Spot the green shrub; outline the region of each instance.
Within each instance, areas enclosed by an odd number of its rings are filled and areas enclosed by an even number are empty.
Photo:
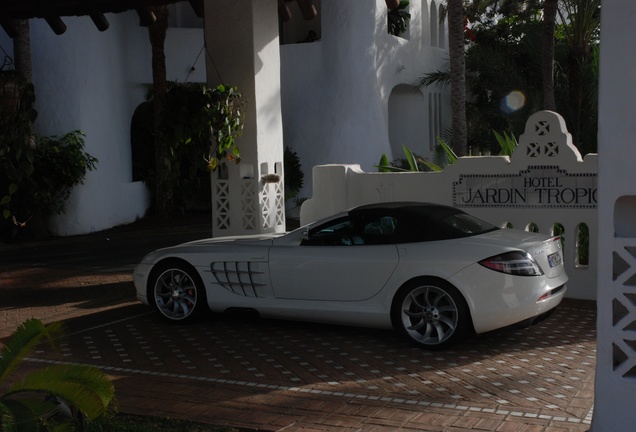
[[[0,86],[2,93],[0,100],[0,204],[1,215],[0,222],[4,232],[4,226],[24,227],[29,220],[34,217],[42,218],[54,213],[62,214],[73,186],[82,182],[87,172],[95,168],[97,160],[84,151],[84,134],[79,131],[73,131],[61,137],[52,137],[38,136],[33,133],[33,123],[36,119],[34,87],[14,71],[0,71]]]
[[[82,184],[87,172],[95,169],[98,160],[84,151],[84,134],[80,131],[72,131],[61,137],[50,137],[40,136],[36,138],[36,144],[19,149],[6,145],[0,147],[0,190],[6,194],[0,202],[3,208],[4,219],[14,216],[23,221],[35,215],[44,216],[64,213],[66,202],[70,195],[73,185]]]

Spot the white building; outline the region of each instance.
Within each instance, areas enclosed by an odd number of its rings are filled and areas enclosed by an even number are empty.
[[[288,146],[298,153],[306,175],[304,196],[311,196],[311,167],[317,164],[355,162],[370,170],[385,152],[392,158],[402,156],[402,144],[425,157],[430,152],[435,139],[450,122],[448,96],[440,90],[414,91],[412,86],[424,73],[443,68],[447,60],[445,27],[438,19],[439,0],[414,0],[409,7],[411,18],[408,32],[398,37],[387,32],[387,7],[384,0],[358,0],[351,2],[324,0],[314,2],[317,15],[307,22],[296,3],[287,3],[293,19],[281,24],[278,19],[276,1],[247,1],[237,3],[247,11],[260,7],[272,8],[271,13],[254,16],[250,13],[237,14],[225,33],[204,37],[203,20],[196,19],[187,1],[170,6],[171,23],[165,44],[168,80],[218,83],[217,68],[227,84],[236,84],[251,100],[251,117],[241,142],[243,164],[259,167],[263,154],[259,149],[249,158],[250,148],[278,147],[280,154],[273,163],[281,161],[283,144]],[[149,205],[149,192],[143,183],[133,181],[130,136],[131,121],[135,108],[143,101],[152,82],[150,45],[147,28],[140,26],[137,14],[132,11],[119,14],[106,14],[111,28],[99,33],[89,17],[63,17],[68,30],[58,37],[42,19],[31,19],[33,81],[36,88],[37,133],[57,136],[78,128],[86,133],[86,151],[100,160],[97,169],[88,174],[84,185],[76,187],[67,205],[66,214],[54,218],[50,226],[57,235],[82,234],[132,222],[144,215]],[[233,61],[246,46],[255,51],[255,61],[247,67],[233,67]],[[230,5],[206,2],[207,21],[229,13]],[[258,44],[242,45],[249,37],[258,43],[262,35],[273,35],[267,46],[281,46],[264,54]],[[0,31],[0,46],[10,54],[13,42]],[[255,79],[262,65],[279,73]],[[296,43],[305,39],[310,29],[316,33],[318,40],[311,43]],[[263,174],[258,167],[253,176],[258,179]],[[245,28],[253,28],[255,33],[244,32]],[[261,99],[267,93],[270,100]]]

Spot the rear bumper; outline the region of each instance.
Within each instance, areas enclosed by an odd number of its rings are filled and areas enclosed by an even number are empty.
[[[466,299],[470,310],[474,328],[476,333],[481,333],[521,323],[534,323],[546,318],[548,314],[561,303],[567,291],[567,275],[563,272],[554,278],[548,278],[544,276],[532,277],[513,276],[495,272],[484,268],[471,267],[453,276],[451,281],[462,293]]]

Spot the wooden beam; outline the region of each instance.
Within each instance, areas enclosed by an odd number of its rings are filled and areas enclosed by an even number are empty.
[[[152,25],[156,21],[156,17],[152,11],[148,2],[144,0],[135,0],[134,2],[136,11],[140,19],[140,25],[146,27]]]
[[[55,15],[45,15],[44,18],[54,32],[55,34],[60,35],[66,32],[67,27],[60,17]]]
[[[97,11],[91,11],[89,15],[94,23],[98,30],[103,32],[109,28],[109,23],[105,16],[101,13]]]

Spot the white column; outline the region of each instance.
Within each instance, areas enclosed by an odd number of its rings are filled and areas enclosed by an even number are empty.
[[[636,134],[636,110],[633,105],[636,98],[636,45],[630,42],[636,34],[633,22],[636,12],[636,3],[632,0],[608,0],[602,2],[600,83],[599,96],[599,244],[598,305],[598,346],[595,393],[595,403],[592,430],[596,432],[628,431],[633,430],[636,423],[636,411],[633,406],[636,399],[636,169],[636,148],[634,141]]]
[[[212,227],[214,236],[280,232],[285,231],[282,126],[280,96],[280,63],[277,6],[277,0],[235,0],[220,2],[205,2],[205,39],[207,47],[207,58],[208,84],[213,87],[220,83],[235,85],[248,100],[245,126],[242,137],[237,140],[241,155],[241,164],[228,163],[227,170],[218,170],[212,174]]]

